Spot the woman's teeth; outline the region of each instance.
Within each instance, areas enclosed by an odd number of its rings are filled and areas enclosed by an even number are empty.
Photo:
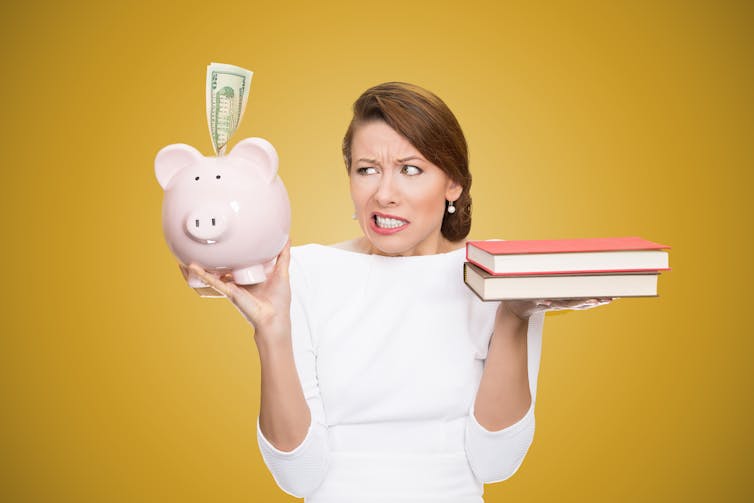
[[[406,224],[406,221],[389,218],[382,217],[375,215],[376,225],[381,228],[395,228],[400,227]]]

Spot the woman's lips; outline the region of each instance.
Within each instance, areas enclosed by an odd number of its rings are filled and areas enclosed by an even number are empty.
[[[375,212],[370,219],[370,227],[375,233],[383,235],[388,235],[396,233],[406,228],[409,224],[409,222],[397,216],[379,213]]]

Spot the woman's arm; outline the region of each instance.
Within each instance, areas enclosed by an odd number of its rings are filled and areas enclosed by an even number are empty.
[[[260,415],[257,421],[257,441],[264,461],[277,484],[285,492],[298,498],[309,496],[321,485],[329,467],[329,448],[327,440],[327,428],[316,376],[315,356],[306,322],[298,313],[292,316],[293,334],[290,344],[273,344],[258,341],[261,366],[261,392]],[[294,300],[292,312],[298,311],[301,306]]]
[[[292,294],[290,271],[290,243],[287,243],[280,255],[271,274],[263,283],[250,286],[241,286],[229,281],[223,281],[194,264],[189,268],[208,284],[228,298],[254,328],[254,337],[260,358],[261,380],[260,427],[265,436],[277,450],[290,451],[302,442],[310,425],[310,415],[295,364],[292,336]]]
[[[485,483],[499,482],[509,478],[518,470],[532,442],[534,433],[534,407],[544,313],[537,313],[525,319],[512,317],[502,304],[498,309],[480,384],[469,414],[466,429],[465,448],[471,468],[478,480]]]
[[[264,461],[279,487],[287,493],[297,497],[308,496],[321,484],[328,468],[328,449],[326,423],[316,378],[315,355],[305,306],[309,298],[302,272],[291,263],[289,243],[279,256],[273,272],[264,283],[242,287],[207,273],[193,264],[190,269],[216,290],[225,295],[252,325],[260,359],[261,377],[260,413],[256,423],[258,445]],[[298,271],[289,275],[289,267]]]
[[[499,482],[510,477],[518,470],[533,440],[535,426],[534,409],[541,351],[542,333],[545,311],[565,309],[586,309],[610,302],[610,298],[602,299],[549,301],[503,301],[498,309],[482,376],[467,424],[465,445],[467,454],[472,470],[480,481],[487,483]]]
[[[261,391],[259,423],[262,434],[279,451],[292,451],[304,441],[311,423],[311,414],[305,398],[295,364],[292,345],[290,338],[272,339],[258,338],[255,332],[255,338],[260,358],[261,376]]]
[[[494,332],[491,338],[483,373],[476,397],[474,414],[479,424],[488,430],[497,431],[512,425],[523,417],[531,405],[531,396],[528,375],[527,352],[527,338],[528,320],[523,320],[506,309],[501,305],[497,312]]]

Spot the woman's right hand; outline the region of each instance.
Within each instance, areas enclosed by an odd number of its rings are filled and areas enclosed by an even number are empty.
[[[206,283],[219,292],[226,296],[248,321],[254,329],[254,336],[256,340],[275,341],[290,338],[290,313],[291,293],[289,275],[290,251],[290,239],[278,256],[273,269],[264,282],[252,285],[237,285],[231,279],[227,281],[216,275],[208,272],[196,264],[190,264],[189,269]]]

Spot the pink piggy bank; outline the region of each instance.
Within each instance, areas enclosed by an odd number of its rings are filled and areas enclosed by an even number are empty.
[[[184,266],[194,261],[206,270],[222,274],[231,273],[235,283],[244,285],[263,282],[278,255],[288,240],[290,228],[290,204],[284,184],[277,175],[278,156],[273,146],[263,138],[248,138],[238,143],[228,155],[220,157],[206,157],[193,147],[183,144],[169,145],[158,152],[155,161],[156,178],[164,191],[162,218],[165,239],[172,252]],[[208,287],[200,278],[189,272],[188,283],[192,288],[201,289]]]

